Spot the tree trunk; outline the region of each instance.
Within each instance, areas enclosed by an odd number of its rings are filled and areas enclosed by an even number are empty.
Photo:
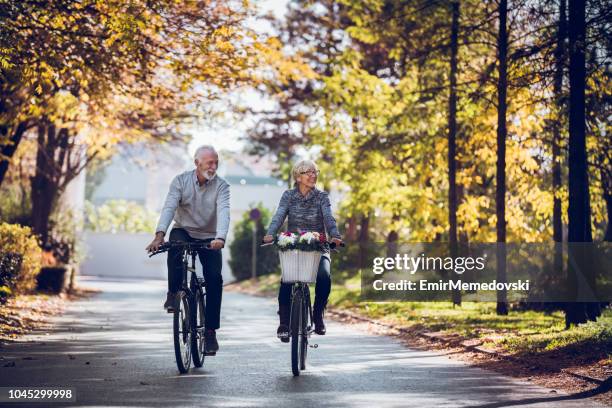
[[[456,175],[456,136],[457,126],[456,122],[457,100],[457,58],[458,44],[459,2],[452,2],[452,9],[451,37],[450,76],[448,131],[448,170],[449,184],[448,197],[449,211],[448,215],[449,219],[449,241],[452,245],[457,243],[457,198]]]
[[[563,95],[563,88],[565,49],[566,29],[566,0],[560,0],[557,36],[557,42],[555,53],[554,95],[557,112],[556,118],[552,119],[552,134],[553,138],[552,153],[553,172],[552,187],[554,196],[553,201],[553,239],[555,243],[554,252],[554,273],[563,274],[563,249],[561,244],[563,240],[562,221],[562,205],[559,193],[562,185],[561,166],[561,119],[565,111],[562,101]]]
[[[563,116],[564,108],[562,101],[563,95],[564,59],[564,44],[566,36],[566,0],[560,0],[557,40],[557,44],[555,52],[555,69],[554,86],[555,104],[558,112],[557,119],[552,121],[553,131],[553,144],[552,148],[553,160],[553,191],[554,195],[553,208],[553,237],[555,242],[562,242],[562,212],[561,200],[558,195],[562,184],[561,173],[561,151],[560,147],[561,137],[561,125],[559,119]]]
[[[48,238],[49,219],[57,194],[56,184],[52,177],[54,173],[54,167],[52,163],[53,155],[53,145],[55,142],[55,125],[41,122],[38,127],[36,166],[35,174],[31,179],[32,222],[32,227],[35,233],[38,234],[43,245],[47,244]]]
[[[38,127],[36,166],[35,174],[31,179],[32,227],[35,233],[39,235],[41,241],[44,245],[49,243],[49,220],[56,203],[63,192],[68,182],[78,175],[80,166],[73,167],[69,165],[70,148],[75,146],[70,146],[68,129],[63,128],[58,131],[55,125],[47,121],[42,121]]]
[[[508,44],[507,21],[507,0],[500,0],[499,7],[498,59],[499,67],[499,74],[497,90],[498,92],[498,111],[497,144],[496,185],[497,244],[498,246],[497,257],[497,278],[498,282],[504,282],[507,280],[506,273],[506,253],[505,249],[506,235],[505,202],[505,194],[506,190],[505,179],[506,158],[505,160],[507,131],[506,122],[507,100],[507,60]],[[501,290],[497,292],[497,315],[508,315],[507,294],[505,290]]]
[[[362,216],[360,224],[360,230],[358,239],[359,243],[359,268],[367,268],[367,254],[371,251],[368,251],[369,239],[369,229],[370,217],[368,213]]]
[[[458,205],[457,196],[456,173],[456,144],[457,124],[456,120],[457,108],[457,65],[458,43],[459,19],[459,2],[453,2],[451,6],[452,10],[451,32],[450,45],[450,73],[449,77],[450,81],[449,98],[448,137],[448,166],[449,188],[448,192],[449,214],[449,241],[451,257],[457,257],[457,209]],[[454,305],[460,305],[461,301],[461,293],[457,290],[453,290],[452,301]]]
[[[392,229],[389,233],[387,237],[387,241],[386,256],[394,259],[398,252],[398,241],[399,235],[396,229]],[[398,214],[394,213],[392,217],[392,221],[395,222],[399,221],[400,217]]]
[[[590,204],[587,167],[586,135],[585,100],[585,83],[586,79],[585,58],[585,3],[579,0],[569,0],[569,30],[570,66],[569,72],[570,78],[569,144],[569,203],[568,214],[569,218],[568,233],[569,242],[592,242]]]
[[[592,242],[591,221],[586,142],[585,92],[586,78],[585,55],[586,26],[585,17],[585,3],[581,0],[569,0],[569,22],[568,26],[569,42],[569,71],[570,93],[569,116],[569,172],[568,243],[575,243]],[[579,291],[581,285],[588,285],[594,288],[595,280],[587,264],[589,259],[588,254],[581,248],[570,249],[568,265],[568,273],[569,283]],[[567,304],[566,311],[566,326],[576,325],[594,319],[600,314],[599,303],[572,302]]]
[[[609,191],[605,191],[607,192],[604,192],[604,198],[606,203],[607,213],[607,217],[608,221],[606,230],[604,238],[604,241],[608,242],[612,242],[612,193],[611,195]]]
[[[349,217],[347,221],[348,224],[345,237],[348,242],[355,242],[357,239],[357,225],[356,218],[353,214],[353,216]]]
[[[0,152],[0,156],[5,157],[5,159],[0,160],[0,185],[1,185],[8,171],[10,160],[16,151],[21,141],[24,134],[28,129],[28,125],[27,122],[20,122],[15,129],[9,139],[10,143],[2,146]]]

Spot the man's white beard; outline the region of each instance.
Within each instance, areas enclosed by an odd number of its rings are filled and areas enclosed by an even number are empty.
[[[216,171],[212,170],[207,170],[202,174],[205,179],[209,180],[213,179],[216,174]]]

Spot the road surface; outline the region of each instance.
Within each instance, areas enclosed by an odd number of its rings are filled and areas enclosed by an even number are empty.
[[[0,349],[0,386],[38,386],[75,387],[77,400],[69,406],[114,406],[301,407],[456,407],[460,406],[489,407],[521,406],[572,407],[600,406],[591,399],[579,399],[467,365],[438,353],[408,349],[393,338],[367,334],[347,325],[329,321],[327,335],[313,337],[320,347],[309,350],[309,367],[299,378],[291,375],[289,346],[275,339],[277,322],[275,301],[226,291],[223,298],[222,327],[218,334],[220,350],[215,357],[207,357],[203,369],[192,369],[187,375],[179,375],[174,360],[171,332],[171,315],[164,313],[161,306],[165,296],[165,281],[108,281],[92,278],[81,278],[85,286],[99,288],[103,293],[70,304],[65,314],[53,319],[54,327],[51,331],[35,333]],[[48,405],[19,403],[10,406],[43,406]]]

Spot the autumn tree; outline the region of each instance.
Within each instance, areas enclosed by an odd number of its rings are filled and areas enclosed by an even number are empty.
[[[4,159],[8,159],[27,130],[36,128],[38,147],[36,174],[32,180],[33,227],[45,241],[48,228],[48,216],[66,184],[79,173],[90,160],[105,154],[115,145],[138,140],[170,141],[182,137],[176,125],[194,116],[193,109],[215,98],[225,90],[253,80],[257,56],[263,47],[243,23],[251,12],[242,2],[206,3],[191,1],[178,3],[164,0],[109,3],[105,2],[63,0],[59,1],[18,1],[1,3],[0,14],[2,18],[0,55],[3,101],[0,126]],[[0,178],[6,172],[6,160],[0,170]]]

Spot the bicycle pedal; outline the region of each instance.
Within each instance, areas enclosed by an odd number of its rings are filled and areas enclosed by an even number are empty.
[[[216,354],[216,352],[205,352],[204,355],[207,356],[215,356]]]
[[[316,348],[314,349],[318,348],[318,344],[310,344],[309,347],[312,348]]]

